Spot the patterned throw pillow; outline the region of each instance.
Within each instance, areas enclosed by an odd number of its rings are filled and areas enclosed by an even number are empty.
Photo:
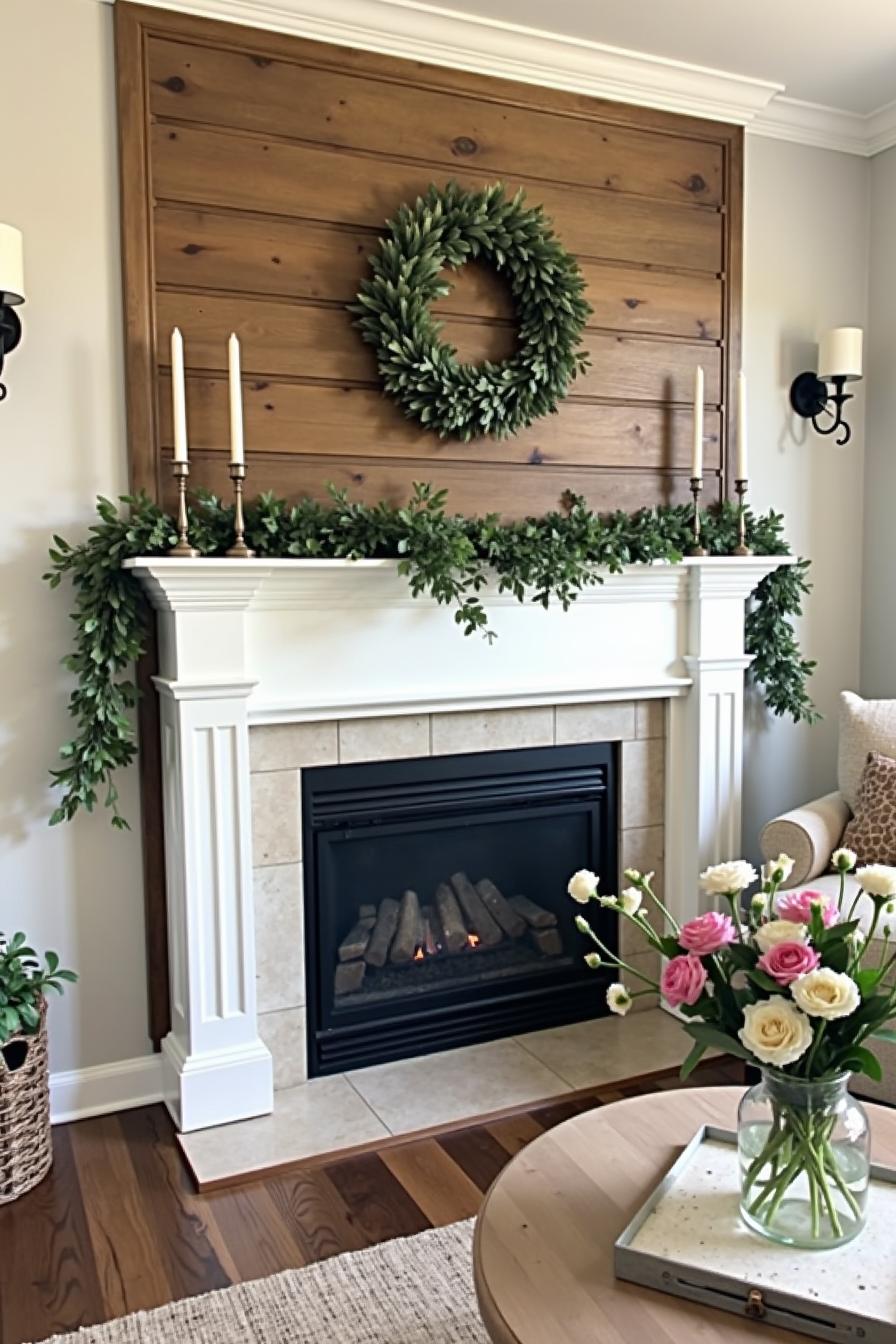
[[[876,752],[870,752],[861,777],[855,814],[846,827],[840,844],[855,851],[860,865],[871,863],[896,864],[896,760]]]

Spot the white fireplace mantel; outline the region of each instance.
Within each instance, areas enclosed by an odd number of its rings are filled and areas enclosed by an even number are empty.
[[[686,918],[698,909],[697,876],[702,866],[739,854],[743,699],[745,601],[766,574],[790,560],[782,557],[712,558],[627,567],[584,592],[568,611],[525,604],[491,586],[480,594],[497,639],[465,638],[446,607],[412,595],[395,561],[186,559],[162,557],[129,560],[158,614],[162,748],[173,1028],[163,1043],[166,1100],[180,1129],[189,1130],[266,1113],[272,1109],[272,1060],[257,1034],[248,737],[249,725],[639,698],[670,698],[666,748],[666,895],[675,913]]]

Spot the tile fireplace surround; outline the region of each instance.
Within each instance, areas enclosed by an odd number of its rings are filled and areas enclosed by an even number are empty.
[[[184,1133],[269,1114],[278,1087],[282,1105],[303,1107],[311,1094],[333,1093],[336,1116],[343,1077],[304,1080],[304,962],[302,949],[300,771],[308,766],[591,741],[621,741],[621,863],[662,872],[668,902],[680,918],[698,912],[698,869],[739,852],[745,601],[764,575],[787,560],[753,557],[703,559],[628,568],[585,593],[569,612],[523,605],[490,589],[483,597],[497,642],[463,638],[448,612],[429,600],[412,598],[394,562],[139,559],[127,562],[144,583],[159,618],[161,713],[173,1026],[162,1047],[166,1102]],[[466,1048],[470,1056],[510,1048],[507,1041]],[[426,1063],[414,1060],[377,1067],[395,1071]]]

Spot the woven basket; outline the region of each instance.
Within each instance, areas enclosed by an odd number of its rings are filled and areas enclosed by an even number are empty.
[[[40,1026],[37,1034],[15,1034],[0,1046],[0,1206],[14,1200],[38,1184],[49,1171],[52,1161],[52,1148],[50,1127],[46,1003],[42,1001]]]

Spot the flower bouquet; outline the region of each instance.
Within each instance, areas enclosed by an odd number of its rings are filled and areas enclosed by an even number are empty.
[[[584,957],[589,967],[613,966],[622,974],[606,993],[610,1011],[624,1016],[639,995],[658,993],[683,1018],[683,1029],[695,1042],[680,1071],[687,1078],[709,1047],[746,1060],[762,1071],[762,1082],[749,1090],[741,1104],[738,1138],[741,1175],[741,1215],[750,1228],[777,1241],[821,1249],[851,1240],[864,1225],[870,1167],[868,1123],[863,1108],[848,1092],[849,1075],[857,1070],[879,1081],[881,1065],[865,1042],[896,1014],[896,990],[891,973],[896,956],[889,946],[896,933],[896,869],[877,864],[857,869],[858,893],[847,901],[845,876],[855,868],[856,854],[839,848],[831,862],[840,879],[838,897],[815,891],[780,891],[794,864],[785,854],[763,867],[760,887],[745,908],[744,893],[759,877],[750,864],[741,860],[711,866],[700,877],[702,889],[729,909],[709,911],[680,926],[652,889],[653,874],[626,869],[627,888],[617,896],[599,896],[597,877],[584,869],[570,880],[569,895],[583,905],[595,900],[633,923],[664,960],[659,982],[612,952],[580,914],[575,924],[597,947]]]

